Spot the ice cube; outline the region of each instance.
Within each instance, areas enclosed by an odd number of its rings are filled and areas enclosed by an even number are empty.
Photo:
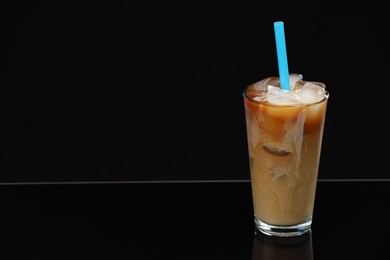
[[[273,182],[274,182],[281,179],[283,177],[287,176],[287,171],[282,169],[274,169],[274,171],[271,171],[269,174],[269,175]]]
[[[262,147],[264,151],[265,151],[269,153],[278,156],[286,156],[290,154],[291,153],[291,149],[286,147],[280,147],[274,144],[267,143],[263,143]]]
[[[253,100],[260,102],[266,101],[267,99],[267,95],[260,95],[255,97],[254,96]]]
[[[290,91],[286,91],[279,88],[280,87],[275,87],[270,85],[269,87],[268,85],[267,101],[275,105],[291,105],[298,104],[299,102],[297,97],[296,94]]]
[[[318,84],[311,82],[306,82],[302,89],[300,93],[299,100],[302,103],[315,103],[321,101],[325,96],[325,91],[324,87],[323,87]]]
[[[290,84],[290,88],[293,89],[294,89],[295,84],[299,81],[302,81],[303,79],[303,75],[295,73],[293,73],[289,75]]]
[[[254,88],[259,91],[267,91],[268,86],[270,85],[274,86],[278,86],[280,85],[280,81],[278,77],[268,77],[254,84]]]

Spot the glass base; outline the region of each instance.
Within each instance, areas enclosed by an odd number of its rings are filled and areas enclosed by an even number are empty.
[[[256,227],[259,231],[267,235],[272,236],[285,237],[298,236],[304,234],[310,230],[312,221],[312,218],[310,218],[304,222],[294,225],[271,225],[261,221],[255,216],[254,215],[254,219]]]

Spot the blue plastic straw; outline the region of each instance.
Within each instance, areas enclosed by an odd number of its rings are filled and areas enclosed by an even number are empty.
[[[281,89],[288,91],[290,91],[290,87],[289,74],[287,56],[284,28],[284,23],[281,21],[277,21],[279,22],[274,22],[274,28],[276,44],[277,54],[279,72],[280,84]]]

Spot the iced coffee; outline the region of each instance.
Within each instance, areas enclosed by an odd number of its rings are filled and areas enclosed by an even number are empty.
[[[278,77],[269,77],[247,87],[243,93],[245,109],[251,180],[255,221],[257,228],[264,233],[273,235],[286,236],[292,236],[304,233],[310,229],[312,219],[320,157],[322,138],[328,97],[328,93],[323,83],[310,81],[304,81],[301,74],[290,74],[291,91],[286,91],[280,88],[280,82]]]

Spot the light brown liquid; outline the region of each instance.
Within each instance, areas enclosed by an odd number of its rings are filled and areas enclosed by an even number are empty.
[[[254,97],[260,94],[251,84],[244,92],[244,99],[246,118],[252,189],[254,212],[258,219],[268,224],[275,225],[294,225],[304,222],[312,217],[314,204],[323,130],[327,103],[327,98],[315,104],[304,104],[284,106],[273,105],[265,101],[254,101]]]

